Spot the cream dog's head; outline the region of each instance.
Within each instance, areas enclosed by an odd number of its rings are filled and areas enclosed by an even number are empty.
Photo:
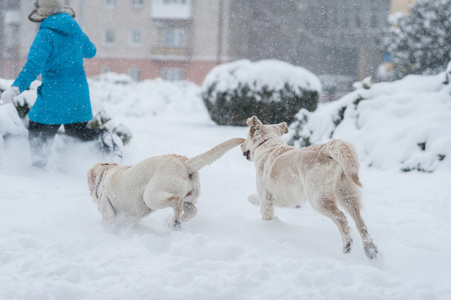
[[[88,184],[90,192],[92,193],[99,182],[100,181],[100,177],[112,166],[117,166],[117,164],[113,163],[97,163],[88,171],[87,178]]]
[[[253,116],[246,121],[246,123],[250,128],[246,141],[241,145],[241,147],[243,154],[248,160],[252,161],[253,159],[254,153],[257,148],[269,140],[274,138],[280,139],[282,135],[288,133],[288,128],[287,123],[283,122],[275,125],[263,125],[261,121],[255,116]]]

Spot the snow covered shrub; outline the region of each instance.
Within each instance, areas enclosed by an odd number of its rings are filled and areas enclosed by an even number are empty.
[[[449,85],[443,85],[445,73],[433,76],[410,75],[398,81],[378,83],[369,86],[364,83],[355,85],[356,90],[336,101],[328,103],[320,103],[316,112],[309,112],[303,109],[296,115],[296,119],[291,125],[286,139],[288,143],[297,147],[302,147],[323,143],[335,138],[341,139],[351,143],[355,146],[362,165],[382,169],[397,169],[405,172],[415,170],[425,172],[432,172],[440,168],[451,169],[451,136],[448,131],[451,126],[451,98]]]
[[[253,63],[248,60],[240,60],[235,62],[217,66],[208,74],[202,86],[202,98],[212,120],[220,125],[244,126],[247,118],[255,115],[265,123],[278,123],[284,121],[290,124],[299,110],[303,109],[314,111],[317,106],[321,85],[317,76],[303,68],[294,66],[284,62],[275,60],[264,60]]]
[[[26,111],[25,115],[29,112],[26,110],[28,106],[26,101],[26,97],[30,95],[26,91],[24,94],[16,98],[13,104],[6,104],[0,105],[0,147],[4,144],[6,140],[16,137],[24,137],[27,133],[25,125],[22,120],[23,112]],[[0,94],[9,87],[11,86],[13,80],[8,80],[0,79]]]
[[[0,147],[10,138],[23,136],[24,137],[27,133],[26,128],[16,111],[13,105],[9,104],[4,105],[0,105]]]
[[[122,124],[116,125],[110,116],[106,113],[104,109],[101,109],[97,114],[93,116],[93,120],[88,123],[87,127],[92,128],[101,128],[106,130],[117,135],[122,141],[124,145],[127,145],[130,141],[132,137],[132,134],[128,127]]]
[[[0,106],[0,116],[2,128],[0,128],[0,137],[2,138],[20,135],[26,135],[27,114],[36,101],[37,95],[37,89],[41,83],[40,81],[34,81],[29,88],[14,99],[13,105],[4,105]],[[93,128],[101,127],[114,134],[118,135],[121,139],[125,146],[132,138],[132,134],[128,127],[122,124],[117,125],[113,122],[111,117],[105,111],[102,101],[104,99],[99,99],[95,95],[91,97],[92,107],[94,116],[93,120],[88,123],[88,127]],[[109,86],[126,86],[134,81],[126,75],[112,75],[104,75],[110,79]],[[12,84],[13,80],[0,79],[0,93]],[[90,89],[92,89],[92,80],[90,80]]]
[[[22,120],[27,116],[30,109],[34,103],[36,99],[36,90],[40,83],[41,82],[33,82],[29,88],[18,96],[15,97],[13,104],[16,108],[17,112]],[[4,90],[8,88],[13,82],[13,80],[8,80],[0,79],[0,94]]]

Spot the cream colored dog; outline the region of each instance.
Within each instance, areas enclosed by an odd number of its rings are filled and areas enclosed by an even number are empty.
[[[171,225],[177,230],[181,228],[181,223],[185,222],[195,216],[197,212],[195,205],[200,194],[199,170],[218,159],[229,150],[243,143],[246,139],[236,138],[224,142],[204,153],[189,159],[183,156],[175,155],[166,155],[149,158],[133,166],[119,166],[115,164],[103,163],[97,163],[88,172],[88,184],[93,200],[97,205],[102,217],[102,223],[107,230],[114,231],[123,227],[135,226],[141,219],[156,210],[171,207],[175,210]]]
[[[241,146],[244,154],[248,160],[255,161],[257,172],[257,195],[249,196],[249,201],[260,206],[261,212],[264,220],[271,220],[274,216],[274,206],[287,207],[294,207],[307,199],[316,210],[331,219],[337,226],[342,237],[344,253],[350,253],[353,242],[345,215],[338,207],[339,205],[347,211],[355,222],[361,237],[366,254],[371,259],[376,259],[378,251],[368,233],[367,228],[360,214],[361,200],[358,158],[351,144],[338,140],[333,140],[325,144],[300,149],[289,146],[282,140],[281,136],[289,131],[285,122],[275,125],[263,125],[255,116],[247,120],[247,124],[250,128],[247,139]]]

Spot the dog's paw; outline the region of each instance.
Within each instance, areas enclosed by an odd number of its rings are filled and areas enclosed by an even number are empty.
[[[253,194],[249,196],[248,197],[248,201],[253,204],[256,205],[260,205],[260,202],[257,195]]]
[[[272,216],[264,215],[263,217],[262,215],[262,220],[266,221],[270,221],[274,219],[274,217]]]
[[[180,231],[181,229],[181,222],[180,220],[176,220],[173,225],[172,228],[174,231]]]
[[[376,246],[375,245],[371,243],[372,244],[367,244],[364,249],[366,254],[369,259],[376,259],[378,254],[378,250]]]
[[[345,254],[349,254],[351,252],[353,241],[352,239],[349,239],[346,244],[343,248],[343,253]]]

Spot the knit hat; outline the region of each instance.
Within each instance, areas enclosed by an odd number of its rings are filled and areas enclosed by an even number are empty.
[[[28,17],[30,21],[35,22],[41,22],[48,17],[56,14],[63,13],[68,13],[74,17],[75,17],[75,13],[73,9],[69,7],[64,7],[60,0],[36,0],[35,4],[35,8]]]

